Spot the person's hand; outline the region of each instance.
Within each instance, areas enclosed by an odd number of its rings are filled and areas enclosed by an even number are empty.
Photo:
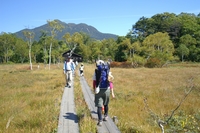
[[[112,98],[115,98],[115,96],[113,92],[112,94]]]
[[[65,71],[63,71],[63,74],[65,74]]]

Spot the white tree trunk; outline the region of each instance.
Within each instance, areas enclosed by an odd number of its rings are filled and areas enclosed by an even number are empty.
[[[50,70],[51,58],[51,53],[52,45],[52,41],[50,45],[49,56],[49,70]]]
[[[29,56],[30,66],[30,70],[32,70],[32,66],[31,55],[31,46],[29,44]]]

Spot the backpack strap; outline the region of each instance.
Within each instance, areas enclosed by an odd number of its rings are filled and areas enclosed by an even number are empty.
[[[67,69],[67,65],[65,60],[64,65],[65,70],[64,70],[66,73]]]
[[[98,86],[100,81],[101,73],[98,69],[95,69],[96,81],[96,86]]]

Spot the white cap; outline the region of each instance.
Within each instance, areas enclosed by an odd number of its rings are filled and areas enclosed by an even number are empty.
[[[100,60],[96,61],[96,63],[97,65],[104,64],[104,61],[103,60]]]

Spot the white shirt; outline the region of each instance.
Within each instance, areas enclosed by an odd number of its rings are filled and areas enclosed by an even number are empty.
[[[64,68],[62,69],[66,71],[71,71],[72,70],[72,66],[71,62],[65,62],[63,67]],[[66,65],[66,70],[65,69],[65,63]]]
[[[83,70],[84,68],[84,66],[82,64],[80,67],[80,70]]]

